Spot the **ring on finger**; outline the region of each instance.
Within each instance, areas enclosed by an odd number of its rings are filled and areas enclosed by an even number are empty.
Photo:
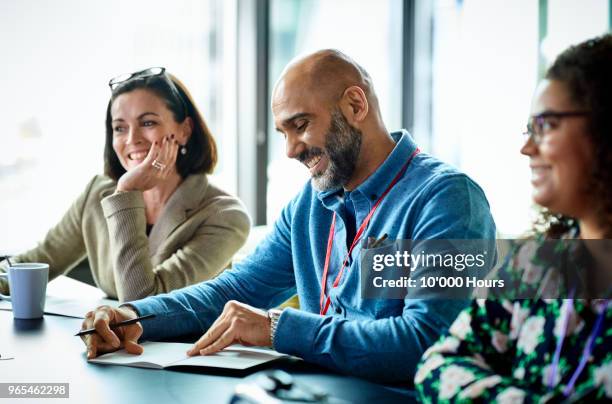
[[[166,164],[163,163],[158,161],[156,158],[152,163],[152,166],[160,171],[165,169],[166,168]]]

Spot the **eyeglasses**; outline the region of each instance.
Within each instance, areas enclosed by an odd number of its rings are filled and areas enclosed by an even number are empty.
[[[166,69],[163,67],[152,67],[144,70],[132,73],[128,73],[117,76],[111,79],[108,84],[111,90],[115,90],[119,85],[133,79],[150,77],[163,75]]]
[[[528,138],[532,138],[536,145],[541,143],[543,136],[551,130],[556,128],[563,118],[586,116],[590,113],[587,111],[569,111],[563,112],[547,111],[540,114],[534,115],[529,118],[526,130],[523,134]]]

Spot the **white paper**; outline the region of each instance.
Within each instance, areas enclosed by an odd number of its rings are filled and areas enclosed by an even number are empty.
[[[262,348],[247,347],[239,345],[233,345],[220,352],[212,355],[188,357],[186,353],[193,345],[184,343],[143,342],[144,352],[140,355],[132,355],[123,350],[103,355],[98,358],[88,361],[92,363],[141,367],[160,369],[175,366],[213,367],[217,368],[243,370],[255,366],[286,356],[275,351]]]

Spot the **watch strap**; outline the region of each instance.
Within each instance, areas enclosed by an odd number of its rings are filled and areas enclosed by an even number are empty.
[[[268,311],[268,317],[270,320],[270,339],[273,349],[274,347],[274,342],[275,340],[278,323],[279,320],[282,313],[282,309],[271,309],[269,310]]]

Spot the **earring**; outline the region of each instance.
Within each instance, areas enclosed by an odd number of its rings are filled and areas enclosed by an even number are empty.
[[[187,153],[187,149],[185,145],[183,145],[182,147],[181,145],[180,152],[182,155],[186,155]]]

